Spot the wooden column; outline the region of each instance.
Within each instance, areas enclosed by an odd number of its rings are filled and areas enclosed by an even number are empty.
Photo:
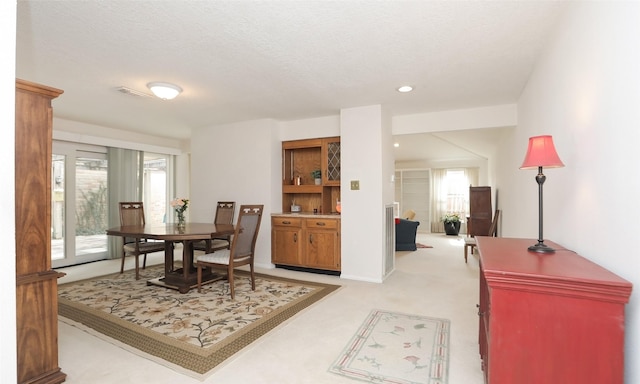
[[[64,91],[21,80],[16,80],[15,145],[15,211],[16,249],[17,341],[18,383],[51,384],[65,382],[66,376],[58,366],[58,325],[57,278],[65,275],[51,270],[51,175],[52,145],[52,114],[51,101]]]

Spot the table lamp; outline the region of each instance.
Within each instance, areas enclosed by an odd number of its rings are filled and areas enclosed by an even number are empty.
[[[543,173],[543,167],[550,168],[565,167],[557,153],[553,141],[552,136],[548,135],[529,137],[528,149],[523,163],[519,169],[538,169],[538,173],[536,177],[536,181],[538,185],[539,223],[539,227],[538,242],[527,249],[530,251],[541,253],[552,253],[556,250],[544,244],[543,233],[543,187],[546,177]]]

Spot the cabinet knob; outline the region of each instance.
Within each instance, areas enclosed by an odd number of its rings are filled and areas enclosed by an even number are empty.
[[[297,243],[297,233],[294,233],[293,239],[294,243]]]
[[[319,226],[324,226],[327,224],[323,222],[316,222],[316,225]]]
[[[291,222],[289,221],[282,221],[282,224],[291,224]]]

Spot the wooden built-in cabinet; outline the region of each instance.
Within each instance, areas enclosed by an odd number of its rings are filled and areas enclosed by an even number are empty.
[[[306,215],[284,214],[282,215],[272,215],[272,261],[276,266],[304,268],[339,272],[341,267],[340,246],[340,217]]]
[[[303,220],[301,217],[280,216],[276,217],[272,217],[272,238],[271,242],[272,248],[272,263],[279,265],[284,265],[299,266],[303,264],[302,258],[303,250],[303,243],[302,224]]]
[[[340,199],[340,137],[327,137],[282,142],[282,213],[272,215],[272,263],[278,266],[327,271],[338,274],[341,268],[340,217],[335,207]],[[321,170],[321,182],[317,185],[311,175],[314,170]],[[293,204],[300,206],[300,212],[290,213]]]
[[[622,384],[624,380],[624,346],[625,306],[633,289],[631,283],[590,261],[552,242],[544,242],[557,251],[551,254],[542,254],[526,250],[537,240],[487,237],[478,236],[476,241],[480,256],[479,347],[486,384],[529,384],[552,383],[574,384],[593,383]]]
[[[340,198],[340,137],[321,138],[287,141],[282,142],[282,208],[283,212],[291,212],[291,206],[295,204],[301,207],[301,212],[314,212],[314,208],[318,213],[325,214],[336,213],[335,205]],[[321,184],[317,185],[311,175],[314,170],[321,170]],[[299,185],[296,180],[300,180]]]
[[[59,96],[63,91],[22,80],[16,80],[15,141],[15,224],[16,278],[17,364],[17,383],[51,384],[64,382],[66,377],[58,365],[58,328],[57,279],[65,275],[51,269],[51,202],[52,116],[51,100]]]
[[[493,211],[492,210],[492,206],[491,187],[487,186],[479,186],[477,187],[470,187],[469,192],[470,215],[468,219],[467,228],[467,233],[471,236],[488,236],[492,222]]]
[[[322,153],[322,178],[324,186],[340,186],[341,158],[341,154],[340,137],[331,137],[322,139],[322,145],[321,149]]]

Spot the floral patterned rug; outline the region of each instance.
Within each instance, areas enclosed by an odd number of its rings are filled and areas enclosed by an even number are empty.
[[[342,353],[329,370],[334,373],[367,382],[394,384],[446,384],[448,379],[449,342],[450,320],[441,319],[377,310],[373,310],[347,345]]]
[[[153,285],[148,286],[145,281],[162,276],[164,266],[152,266],[140,271],[140,280],[135,280],[135,271],[131,271],[60,285],[58,291],[60,320],[83,329],[118,345],[194,377],[203,379],[219,364],[267,332],[337,289],[339,286],[288,279],[260,274],[256,274],[256,290],[252,291],[248,273],[238,272],[235,279],[235,300],[231,300],[228,281],[223,280],[204,286],[200,294],[195,289],[185,294],[169,289]]]

